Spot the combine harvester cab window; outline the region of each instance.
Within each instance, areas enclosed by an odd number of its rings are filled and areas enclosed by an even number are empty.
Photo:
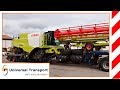
[[[19,37],[20,39],[19,34],[16,34],[14,35],[13,36],[14,39],[19,39]]]

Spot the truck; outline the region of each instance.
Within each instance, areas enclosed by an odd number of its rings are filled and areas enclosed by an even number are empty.
[[[98,65],[101,70],[108,72],[109,70],[109,50],[101,50],[105,47],[109,47],[109,24],[107,23],[102,23],[98,24],[93,24],[89,25],[79,26],[64,28],[57,29],[53,31],[42,32],[32,33],[22,33],[15,35],[13,41],[12,40],[13,47],[12,51],[7,56],[7,60],[17,62],[31,62],[50,63],[54,60],[58,62],[64,63],[69,62],[76,63],[74,64],[86,63],[90,65]]]

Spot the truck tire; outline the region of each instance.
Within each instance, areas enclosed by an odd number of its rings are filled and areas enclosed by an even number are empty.
[[[81,49],[74,49],[73,51],[72,49],[72,54],[75,55],[82,55],[83,50]]]
[[[83,59],[82,60],[82,56],[78,55],[71,55],[70,57],[70,61],[76,64],[80,64],[81,63]]]
[[[93,43],[91,42],[87,42],[85,46],[86,50],[88,51],[92,51],[94,47]]]
[[[100,58],[99,65],[99,69],[103,70],[101,71],[109,72],[109,57],[105,57],[101,59]]]
[[[61,55],[70,55],[71,53],[71,49],[62,49],[61,51]]]

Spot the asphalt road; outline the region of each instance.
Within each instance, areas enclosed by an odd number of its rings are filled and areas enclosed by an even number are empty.
[[[86,64],[56,64],[58,65],[53,64],[55,65],[50,65],[50,77],[109,77],[109,72],[105,72],[98,69],[97,66],[89,66]]]
[[[109,77],[109,72],[105,72],[98,69],[97,66],[90,66],[86,64],[68,64],[70,63],[65,64],[59,63],[60,64],[56,63],[54,64],[50,64],[50,77]],[[12,62],[11,62],[5,59],[5,56],[1,57],[3,58],[3,63],[14,63]]]

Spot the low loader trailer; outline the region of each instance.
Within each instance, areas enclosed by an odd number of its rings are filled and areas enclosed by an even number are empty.
[[[109,51],[103,50],[101,49],[104,47],[109,46],[109,27],[108,23],[99,23],[101,24],[96,24],[81,26],[72,27],[56,29],[55,31],[42,32],[38,33],[23,33],[16,35],[14,35],[14,38],[12,44],[13,44],[13,48],[10,54],[7,55],[7,60],[17,62],[42,62],[40,63],[49,62],[55,60],[58,62],[66,63],[67,62],[72,62],[76,64],[85,63],[87,63],[91,65],[98,65],[101,70],[109,72]]]

